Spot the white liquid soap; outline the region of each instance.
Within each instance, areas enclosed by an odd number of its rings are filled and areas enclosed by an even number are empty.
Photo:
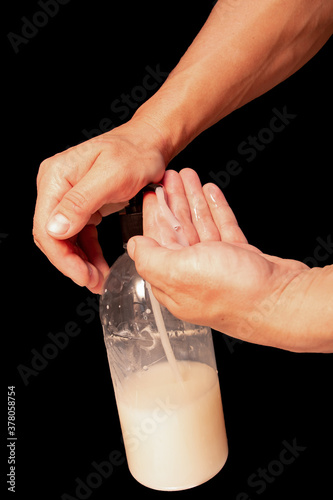
[[[208,480],[218,473],[227,459],[228,447],[217,371],[203,363],[187,361],[177,361],[177,367],[182,377],[184,388],[179,384],[168,362],[158,363],[139,375],[129,377],[122,393],[118,395],[117,402],[129,468],[133,476],[143,485],[159,490],[178,490],[190,488]]]
[[[158,303],[149,284],[143,281],[136,271],[134,263],[125,253],[114,264],[105,283],[100,305],[100,312],[127,458],[129,468],[134,478],[145,486],[162,491],[182,490],[194,487],[210,479],[218,473],[225,464],[228,454],[228,448],[218,376],[211,332],[209,328],[189,324],[177,319]],[[122,217],[123,241],[142,230],[142,216],[133,198]],[[161,212],[175,232],[178,243],[184,246],[188,245],[184,230],[167,205],[163,188],[158,186],[156,193]]]

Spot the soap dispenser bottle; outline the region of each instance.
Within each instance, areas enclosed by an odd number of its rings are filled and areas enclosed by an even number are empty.
[[[228,447],[212,336],[210,328],[191,324],[178,319],[156,301],[149,284],[138,275],[134,263],[125,251],[112,266],[105,282],[100,302],[100,315],[125,448],[128,466],[134,478],[147,487],[164,491],[188,489],[207,481],[219,472],[227,459]],[[123,238],[125,250],[128,239],[137,234],[142,234],[142,193],[138,194],[120,215]]]

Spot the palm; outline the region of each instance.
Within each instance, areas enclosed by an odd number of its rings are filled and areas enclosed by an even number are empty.
[[[229,311],[242,309],[247,316],[252,314],[251,309],[260,296],[274,296],[277,292],[272,285],[277,274],[286,280],[298,270],[305,267],[302,263],[263,254],[260,250],[249,244],[238,225],[237,221],[222,192],[213,183],[202,187],[198,177],[193,170],[185,169],[179,174],[172,171],[167,172],[164,181],[164,185],[170,209],[180,223],[189,244],[185,249],[180,245],[178,239],[179,230],[175,231],[166,219],[165,212],[160,212],[155,195],[147,195],[144,204],[144,231],[146,236],[150,236],[163,246],[177,251],[168,254],[168,269],[163,268],[160,263],[155,289],[156,297],[177,316],[189,321],[201,324],[208,324],[218,330],[223,315],[224,330],[227,334],[229,323],[234,329],[234,319]]]

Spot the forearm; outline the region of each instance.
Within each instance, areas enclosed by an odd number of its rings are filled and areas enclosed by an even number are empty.
[[[314,268],[310,270],[305,270],[286,283],[281,282],[281,290],[278,299],[268,296],[258,303],[255,309],[245,320],[250,341],[252,333],[255,337],[257,342],[267,343],[267,339],[271,339],[268,345],[297,352],[316,352],[320,353],[333,352],[333,265],[322,268]]]
[[[160,131],[165,141],[166,158],[170,160],[199,134],[228,114],[267,91],[295,72],[311,58],[324,44],[332,33],[333,17],[333,0],[259,0],[255,2],[219,0],[205,24],[185,54],[157,93],[139,108],[134,117],[143,119],[152,124]]]

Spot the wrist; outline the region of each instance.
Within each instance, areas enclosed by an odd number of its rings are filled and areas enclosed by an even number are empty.
[[[145,147],[158,151],[161,155],[166,166],[172,158],[172,150],[169,136],[166,132],[148,113],[136,112],[131,119],[126,125],[134,128],[135,133],[144,138]]]
[[[152,182],[156,183],[161,181],[163,177],[167,163],[166,158],[166,147],[163,138],[158,130],[146,120],[134,117],[126,123],[94,139],[100,142],[102,139],[112,144],[117,139],[116,143],[120,154],[129,158],[128,164],[126,167],[126,175],[136,180],[136,187],[138,190]]]
[[[257,343],[261,343],[294,352],[315,352],[320,353],[333,351],[333,308],[330,304],[333,288],[333,265],[322,268],[304,269],[285,276],[281,275],[277,280],[278,284],[274,293],[268,294],[261,300],[251,314],[248,323],[250,330],[249,340],[251,340],[251,331]]]
[[[137,110],[132,119],[141,121],[153,127],[160,137],[162,150],[166,165],[192,141],[202,130],[196,126],[201,114],[195,106],[193,108],[193,95],[189,94],[189,90],[186,85],[181,76],[177,75],[175,77],[171,74],[161,88],[147,101]]]
[[[284,301],[291,306],[289,311],[290,325],[295,341],[296,348],[295,351],[302,352],[316,352],[320,353],[333,352],[333,306],[332,302],[333,284],[333,266],[325,266],[327,267],[309,269],[302,273],[286,288]],[[292,304],[291,297],[295,297]]]

